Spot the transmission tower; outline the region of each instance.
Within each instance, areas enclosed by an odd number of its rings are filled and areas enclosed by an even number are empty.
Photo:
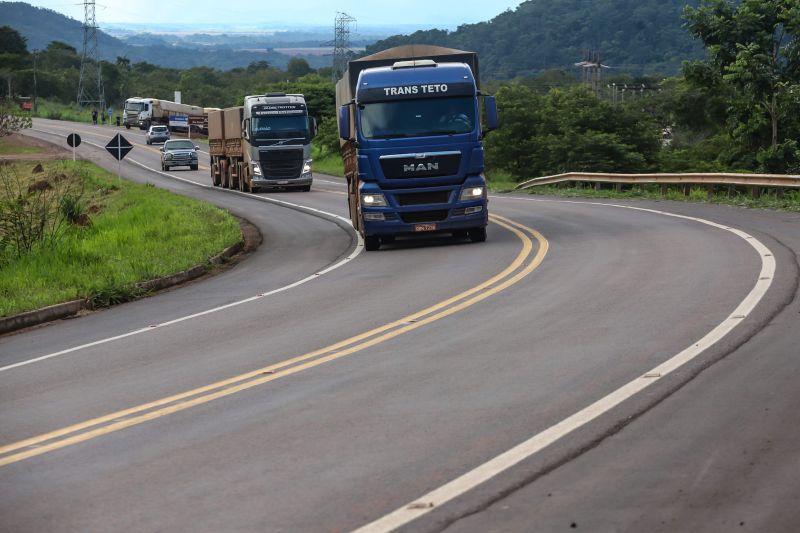
[[[334,48],[333,55],[333,73],[334,81],[340,79],[346,70],[348,62],[354,54],[350,47],[350,36],[351,30],[350,25],[355,23],[356,19],[343,12],[337,12],[335,23],[335,36],[333,44]]]
[[[581,67],[583,71],[583,81],[586,85],[590,86],[595,95],[599,94],[600,86],[602,78],[602,69],[608,67],[602,64],[599,51],[592,50],[588,50],[584,52],[583,62],[575,63],[575,66]]]
[[[83,49],[77,98],[77,104],[81,107],[88,105],[96,106],[101,110],[105,110],[105,102],[101,71],[101,65],[98,52],[97,29],[94,0],[83,0],[85,15],[83,27]]]

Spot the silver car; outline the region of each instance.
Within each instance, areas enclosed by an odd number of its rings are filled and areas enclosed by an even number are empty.
[[[151,126],[148,130],[146,134],[146,142],[149,146],[155,142],[164,142],[170,139],[170,134],[169,130],[167,126]]]
[[[189,166],[191,170],[198,170],[198,154],[199,146],[195,145],[191,140],[183,139],[167,140],[161,149],[161,165],[163,171],[167,171],[171,168],[177,166]]]

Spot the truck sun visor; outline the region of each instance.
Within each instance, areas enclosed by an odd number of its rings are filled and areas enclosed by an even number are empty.
[[[277,104],[257,105],[252,107],[252,115],[256,117],[271,116],[294,115],[301,115],[305,113],[306,105],[297,103],[298,104]]]
[[[475,96],[475,86],[471,83],[433,83],[431,84],[417,84],[397,86],[359,88],[357,98],[359,103],[411,99],[444,97],[461,96]]]

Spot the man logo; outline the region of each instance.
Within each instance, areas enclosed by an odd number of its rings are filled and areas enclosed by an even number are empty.
[[[424,171],[439,170],[439,164],[430,162],[426,164],[422,163],[416,164],[404,164],[403,171],[407,173],[410,172],[417,172]]]

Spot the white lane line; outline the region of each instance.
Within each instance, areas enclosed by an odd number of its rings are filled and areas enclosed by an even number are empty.
[[[746,297],[726,319],[702,338],[666,361],[574,414],[461,476],[370,523],[357,529],[354,533],[369,533],[388,532],[400,527],[424,515],[474,488],[533,455],[567,435],[609,411],[698,356],[728,334],[752,312],[771,286],[776,268],[776,263],[773,254],[764,244],[743,231],[703,219],[644,208],[592,202],[568,202],[630,209],[658,214],[697,222],[733,233],[752,246],[761,258],[761,271],[754,286]],[[555,200],[535,200],[562,202]]]
[[[323,183],[333,184],[341,186],[346,186],[346,183],[344,182],[335,181],[327,180],[319,178],[314,178],[314,180]]]
[[[273,290],[224,305],[193,314],[118,335],[98,340],[6,366],[0,367],[0,372],[7,371],[57,357],[84,349],[108,343],[129,337],[154,331],[161,328],[172,325],[241,305],[283,292],[319,278],[323,275],[337,269],[355,259],[364,249],[364,243],[359,233],[352,230],[357,239],[357,245],[349,255],[340,261],[320,271],[288,285]],[[235,193],[254,199],[303,211],[344,222],[347,226],[352,227],[350,221],[338,215],[314,208],[279,200],[232,190],[221,189],[162,172],[154,170],[135,160],[128,160],[129,162],[165,176],[201,187],[216,189],[230,193]],[[87,141],[86,143],[103,149],[103,147]]]

